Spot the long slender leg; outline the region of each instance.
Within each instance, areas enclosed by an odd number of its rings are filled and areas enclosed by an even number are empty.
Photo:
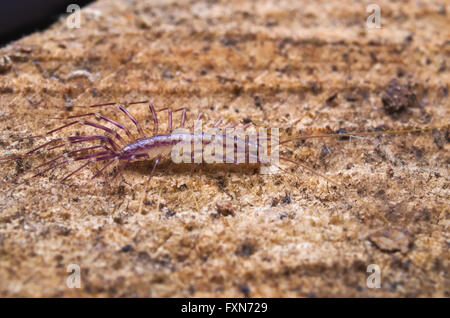
[[[41,149],[48,145],[49,145],[58,141],[64,140],[64,138],[55,138],[29,151],[22,156],[28,156]]]
[[[57,131],[61,130],[65,128],[76,124],[80,122],[78,121],[73,121],[75,122],[71,122],[57,128],[47,132],[46,135],[49,135]]]
[[[186,111],[187,110],[183,109],[181,118],[180,123],[180,128],[184,128],[186,116]]]
[[[89,136],[70,136],[66,138],[71,144],[83,142],[87,141],[100,140],[104,140],[108,142],[111,146],[113,148],[113,152],[118,150],[118,146],[109,136],[101,135],[91,135]]]
[[[116,132],[115,131],[104,126],[96,123],[94,123],[87,121],[81,120],[77,120],[79,121],[74,121],[72,122],[59,127],[48,132],[47,135],[49,135],[57,131],[59,131],[72,125],[79,123],[83,125],[86,125],[94,127],[103,130],[112,135],[120,141],[124,142],[123,138]]]
[[[156,167],[161,159],[161,155],[160,154],[157,158],[156,156],[155,162],[153,166],[152,170],[144,186],[140,202],[139,207],[138,213],[140,214],[142,210],[143,202],[147,192],[147,189],[148,185],[154,174]]]
[[[32,169],[35,170],[52,163],[56,161],[61,158],[65,157],[69,157],[79,152],[91,150],[100,148],[104,147],[101,144],[100,146],[96,146],[83,148],[72,151],[61,155],[53,159],[43,163]]]
[[[154,134],[155,136],[158,132],[158,121],[156,113],[154,108],[152,104],[150,102],[149,107],[150,111],[152,115],[154,122]]]
[[[49,141],[35,148],[34,148],[23,155],[22,156],[18,156],[17,158],[21,158],[26,157],[31,155],[37,151],[51,144],[55,143],[59,141],[66,141],[72,144],[88,141],[97,140],[104,140],[108,142],[112,147],[113,149],[117,150],[117,145],[110,137],[103,135],[91,135],[87,136],[72,136],[61,138],[56,138]],[[55,149],[63,146],[65,145],[64,143],[50,148],[49,150]]]
[[[132,121],[136,127],[140,136],[143,136],[143,132],[141,127],[140,126],[138,122],[126,109],[126,108],[119,104],[119,109]]]
[[[203,114],[204,113],[200,112],[195,120],[193,124],[190,128],[191,129],[193,129],[195,124],[195,122],[199,121],[199,119],[200,121],[203,115]]]
[[[156,157],[154,165],[148,179],[147,180],[145,186],[146,189],[147,187],[150,182],[150,181],[154,174],[156,167],[160,161],[161,159],[161,155],[158,155],[158,157]]]
[[[215,128],[219,127],[222,122],[223,122],[223,118],[219,118],[219,120],[214,124],[213,128]]]
[[[112,180],[114,180],[118,175],[122,173],[125,168],[131,160],[132,159],[127,159],[121,166],[117,172],[113,177]]]
[[[44,170],[32,176],[32,178],[37,177],[42,175],[48,171],[68,163],[70,162],[84,160],[96,158],[97,161],[112,159],[115,156],[105,152],[100,152],[102,153],[97,153],[81,156],[75,158],[71,158],[55,164]],[[95,157],[104,156],[102,155],[106,155],[106,156],[98,158]]]
[[[240,124],[236,122],[234,123],[233,123],[226,127],[226,129],[232,129],[238,126]]]
[[[108,166],[112,164],[115,160],[114,159],[110,161],[99,170],[92,178],[93,179],[99,176]]]
[[[155,110],[155,113],[158,112],[165,110],[168,110],[169,126],[169,132],[171,132],[173,127],[173,121],[172,119],[173,113],[180,111],[182,111],[182,123],[180,127],[182,128],[184,125],[184,121],[186,116],[186,112],[185,108],[180,108],[173,110],[169,107],[165,107],[158,110]],[[152,111],[151,108],[150,110]],[[153,112],[152,113],[153,115]]]
[[[67,145],[64,143],[62,144],[61,144],[48,148],[47,151],[50,151],[56,149],[61,148]]]
[[[69,119],[79,118],[83,117],[94,116],[97,118],[104,120],[110,123],[123,130],[129,138],[132,138],[132,136],[130,132],[126,127],[119,123],[109,118],[98,113],[87,113],[85,114],[75,115],[67,117]]]
[[[171,133],[172,131],[172,112],[170,108],[168,108],[168,133]]]
[[[101,129],[109,133],[118,139],[119,141],[124,142],[123,138],[115,131],[111,129],[110,129],[105,126],[95,123],[87,121],[83,121],[82,124],[91,126],[96,128]]]
[[[78,168],[64,177],[60,182],[62,183],[63,182],[73,175],[78,172],[84,168],[88,165],[94,162],[91,160],[90,160],[88,161]]]

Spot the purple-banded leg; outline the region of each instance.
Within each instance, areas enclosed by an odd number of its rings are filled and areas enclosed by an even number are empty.
[[[88,160],[88,161],[72,172],[67,175],[60,181],[61,183],[68,179],[70,177],[84,168],[88,165],[94,162],[92,160]]]
[[[184,128],[186,116],[186,111],[187,110],[183,109],[180,122],[180,128]]]
[[[118,145],[113,141],[111,137],[104,135],[91,135],[89,136],[70,136],[66,138],[71,144],[83,142],[88,141],[98,140],[102,140],[106,141],[111,145],[113,152],[117,151],[118,149]]]
[[[77,121],[75,121],[64,125],[48,132],[47,135],[51,134],[54,132],[58,131],[75,124],[80,123],[83,125],[91,126],[105,131],[110,134],[114,136],[113,138],[117,138],[118,141],[124,142],[123,138],[115,131],[104,126],[99,124],[81,120]],[[106,137],[113,148],[115,150],[119,149],[118,145],[114,142],[112,138],[105,136]],[[57,145],[56,147],[52,147],[52,149],[57,148],[59,147]]]
[[[156,167],[161,159],[161,155],[160,155],[156,157],[152,170],[145,184],[143,189],[138,211],[139,215],[142,211],[143,204],[147,191],[147,189],[148,185],[154,174]]]
[[[170,108],[168,108],[168,133],[171,133],[172,131],[172,112]]]
[[[141,137],[143,136],[143,132],[141,127],[140,126],[138,122],[126,109],[126,108],[119,104],[119,106],[118,104],[120,110],[133,122],[137,129],[138,133]]]
[[[156,112],[165,111],[163,110],[168,110],[168,131],[171,132],[172,132],[173,124],[173,114],[177,112],[182,111],[181,124],[181,129],[184,125],[185,118],[186,116],[186,112],[185,108],[180,108],[173,110],[169,107],[165,107],[158,110],[156,110]]]
[[[101,175],[102,172],[115,161],[117,160],[113,159],[111,160],[98,171],[91,179],[94,179],[100,175]]]
[[[152,104],[150,102],[149,107],[150,111],[152,115],[154,122],[154,134],[155,136],[158,132],[158,121],[156,113],[154,108]]]
[[[67,117],[69,119],[79,118],[83,117],[94,116],[97,118],[101,119],[108,122],[121,129],[122,129],[129,138],[132,138],[132,136],[130,132],[126,127],[119,123],[101,114],[97,113],[87,113],[85,114],[75,115]]]
[[[41,149],[49,145],[58,141],[61,141],[65,139],[63,138],[55,138],[29,151],[23,155],[24,157],[28,156]]]
[[[219,120],[214,124],[213,128],[218,128],[223,121],[223,118],[219,118]]]
[[[190,128],[191,129],[193,129],[196,122],[201,120],[202,116],[203,118],[203,114],[204,113],[200,112],[195,120],[193,124]]]
[[[57,128],[54,129],[46,133],[46,135],[49,135],[55,132],[76,124],[79,123],[83,125],[86,125],[103,130],[112,135],[120,141],[124,142],[124,141],[120,135],[115,131],[104,126],[99,124],[90,122],[88,121],[81,120],[77,120],[66,124]],[[114,143],[116,147],[118,145]]]
[[[126,160],[122,165],[121,165],[116,173],[113,177],[112,180],[114,180],[117,176],[121,174],[125,168],[131,160],[131,158],[127,159]]]
[[[36,152],[37,151],[51,144],[55,143],[59,141],[66,141],[72,144],[95,140],[104,140],[108,142],[112,147],[113,149],[117,150],[117,145],[110,137],[102,135],[92,135],[88,136],[73,136],[62,138],[56,138],[49,141],[29,151],[22,156],[20,156],[20,158],[29,156]],[[62,147],[66,144],[64,143],[52,147],[47,150],[50,150],[55,149],[61,147]]]
[[[115,161],[119,160],[124,161],[117,172],[116,173],[112,178],[111,180],[113,180],[120,174],[121,174],[130,161],[134,159],[139,159],[148,158],[148,154],[143,154],[131,155],[119,157],[118,155],[114,154],[109,157],[99,158],[99,160],[104,160],[104,158],[109,159],[114,159],[109,162],[96,173],[92,178],[93,179],[99,176],[102,172],[105,169]]]
[[[238,126],[240,124],[236,122],[234,123],[233,123],[226,127],[226,129],[232,129]]]
[[[61,155],[53,159],[43,163],[34,168],[33,169],[33,170],[37,170],[42,167],[50,164],[62,158],[66,157],[70,157],[75,154],[79,152],[91,150],[105,147],[102,145],[98,145],[100,146],[95,146],[78,149]]]
[[[110,155],[109,152],[99,152],[101,153],[96,153],[77,157],[75,158],[68,159],[61,162],[57,163],[42,171],[32,176],[32,178],[42,175],[48,171],[68,163],[70,162],[83,160],[90,159],[88,160],[101,156],[106,155],[106,156],[99,158],[96,159],[99,160],[106,160],[110,159],[115,155]]]
[[[148,179],[147,180],[145,186],[145,190],[147,187],[150,182],[150,181],[154,174],[156,167],[157,166],[161,159],[161,155],[158,155],[155,160],[155,163],[154,164],[151,172]]]

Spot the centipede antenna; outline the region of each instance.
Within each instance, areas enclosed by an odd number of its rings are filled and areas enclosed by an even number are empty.
[[[436,129],[442,129],[450,127],[448,126],[443,126],[441,127],[431,127],[416,129],[392,130],[381,131],[363,132],[351,132],[347,133],[327,134],[308,135],[295,137],[284,140],[279,142],[280,145],[283,144],[295,141],[310,139],[317,138],[334,138],[341,137],[362,136],[366,136],[391,135],[411,133],[430,131]]]
[[[69,106],[71,107],[75,107],[86,108],[90,107],[91,108],[107,106],[112,106],[118,104],[122,104],[131,105],[148,103],[149,101],[150,100],[147,100],[143,101],[127,102],[112,102],[104,103],[89,105]]]
[[[320,173],[306,165],[301,162],[284,157],[280,156],[279,158],[282,160],[290,162],[296,165],[301,167],[306,170],[307,170],[313,174],[314,174],[323,178],[328,181],[334,185],[340,187],[344,187],[340,183],[330,178],[325,175]]]

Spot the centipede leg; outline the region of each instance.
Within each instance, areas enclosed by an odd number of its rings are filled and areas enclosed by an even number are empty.
[[[145,188],[147,188],[148,185],[154,174],[156,167],[160,161],[161,159],[161,155],[160,155],[156,157],[155,162],[153,166],[152,170],[149,176],[149,177],[146,182]]]
[[[170,108],[168,108],[168,133],[171,133],[172,131],[172,112]]]
[[[73,161],[88,160],[101,156],[106,155],[106,157],[98,158],[98,161],[111,159],[114,156],[106,152],[99,152],[101,153],[96,153],[77,157],[75,158],[68,159],[61,162],[57,163],[42,171],[32,176],[31,178],[34,178],[42,175],[46,173],[46,172]]]
[[[114,159],[110,161],[99,170],[91,179],[94,179],[100,175],[101,175],[102,172],[115,161]]]
[[[226,127],[226,129],[232,129],[238,126],[240,124],[236,122],[234,123],[233,123]]]
[[[61,155],[53,159],[43,163],[32,169],[35,170],[36,170],[42,167],[50,164],[58,160],[59,159],[66,157],[69,157],[79,152],[91,150],[105,147],[100,145],[101,146],[95,146],[78,149]]]
[[[180,122],[180,128],[184,128],[186,116],[186,111],[187,110],[183,109]]]
[[[219,118],[219,120],[214,124],[213,128],[218,128],[223,121],[223,118]]]
[[[152,104],[150,102],[149,107],[150,111],[152,115],[154,123],[154,134],[155,136],[158,132],[158,121],[156,113],[154,108]]]
[[[177,112],[182,111],[180,128],[183,128],[184,126],[186,115],[186,111],[184,107],[173,110],[169,107],[165,107],[155,111],[156,112],[165,111],[163,110],[168,110],[168,129],[169,133],[172,132],[173,124],[173,114]]]
[[[125,132],[125,133],[129,138],[133,138],[129,130],[123,125],[101,114],[97,113],[85,113],[87,114],[83,114],[75,115],[67,117],[69,119],[81,118],[82,117],[94,116],[97,118],[101,119],[110,123],[117,127]]]
[[[100,140],[104,140],[108,142],[111,146],[112,148],[112,152],[114,152],[118,150],[118,145],[113,141],[111,137],[104,135],[91,135],[87,136],[71,136],[66,138],[71,144],[83,142],[87,141]]]
[[[49,145],[58,141],[64,140],[64,138],[55,138],[29,151],[22,156],[24,157],[29,156],[40,149],[41,149]]]
[[[125,168],[131,160],[132,159],[127,159],[120,167],[119,169],[113,177],[112,180],[114,180],[117,176],[121,174]]]
[[[119,109],[132,121],[136,127],[139,135],[142,136],[143,136],[143,132],[141,127],[140,126],[138,122],[126,109],[126,108],[119,104]]]
[[[90,160],[89,161],[85,163],[81,166],[72,172],[67,175],[60,181],[61,183],[68,179],[70,177],[84,168],[88,165],[94,162]]]
[[[142,211],[143,203],[147,192],[147,188],[149,183],[153,176],[156,169],[156,167],[161,159],[161,155],[160,155],[156,158],[151,172],[144,186],[142,193],[140,202],[139,207],[138,213],[140,214]]]

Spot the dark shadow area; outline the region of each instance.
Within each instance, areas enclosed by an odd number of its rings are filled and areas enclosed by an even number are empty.
[[[76,4],[82,7],[94,1],[92,0],[43,0],[39,1],[33,0],[16,0],[12,1],[3,1],[0,5],[0,48],[13,41],[37,31],[41,31],[47,28],[52,24],[56,22],[61,15],[67,14],[67,8],[71,3]]]

